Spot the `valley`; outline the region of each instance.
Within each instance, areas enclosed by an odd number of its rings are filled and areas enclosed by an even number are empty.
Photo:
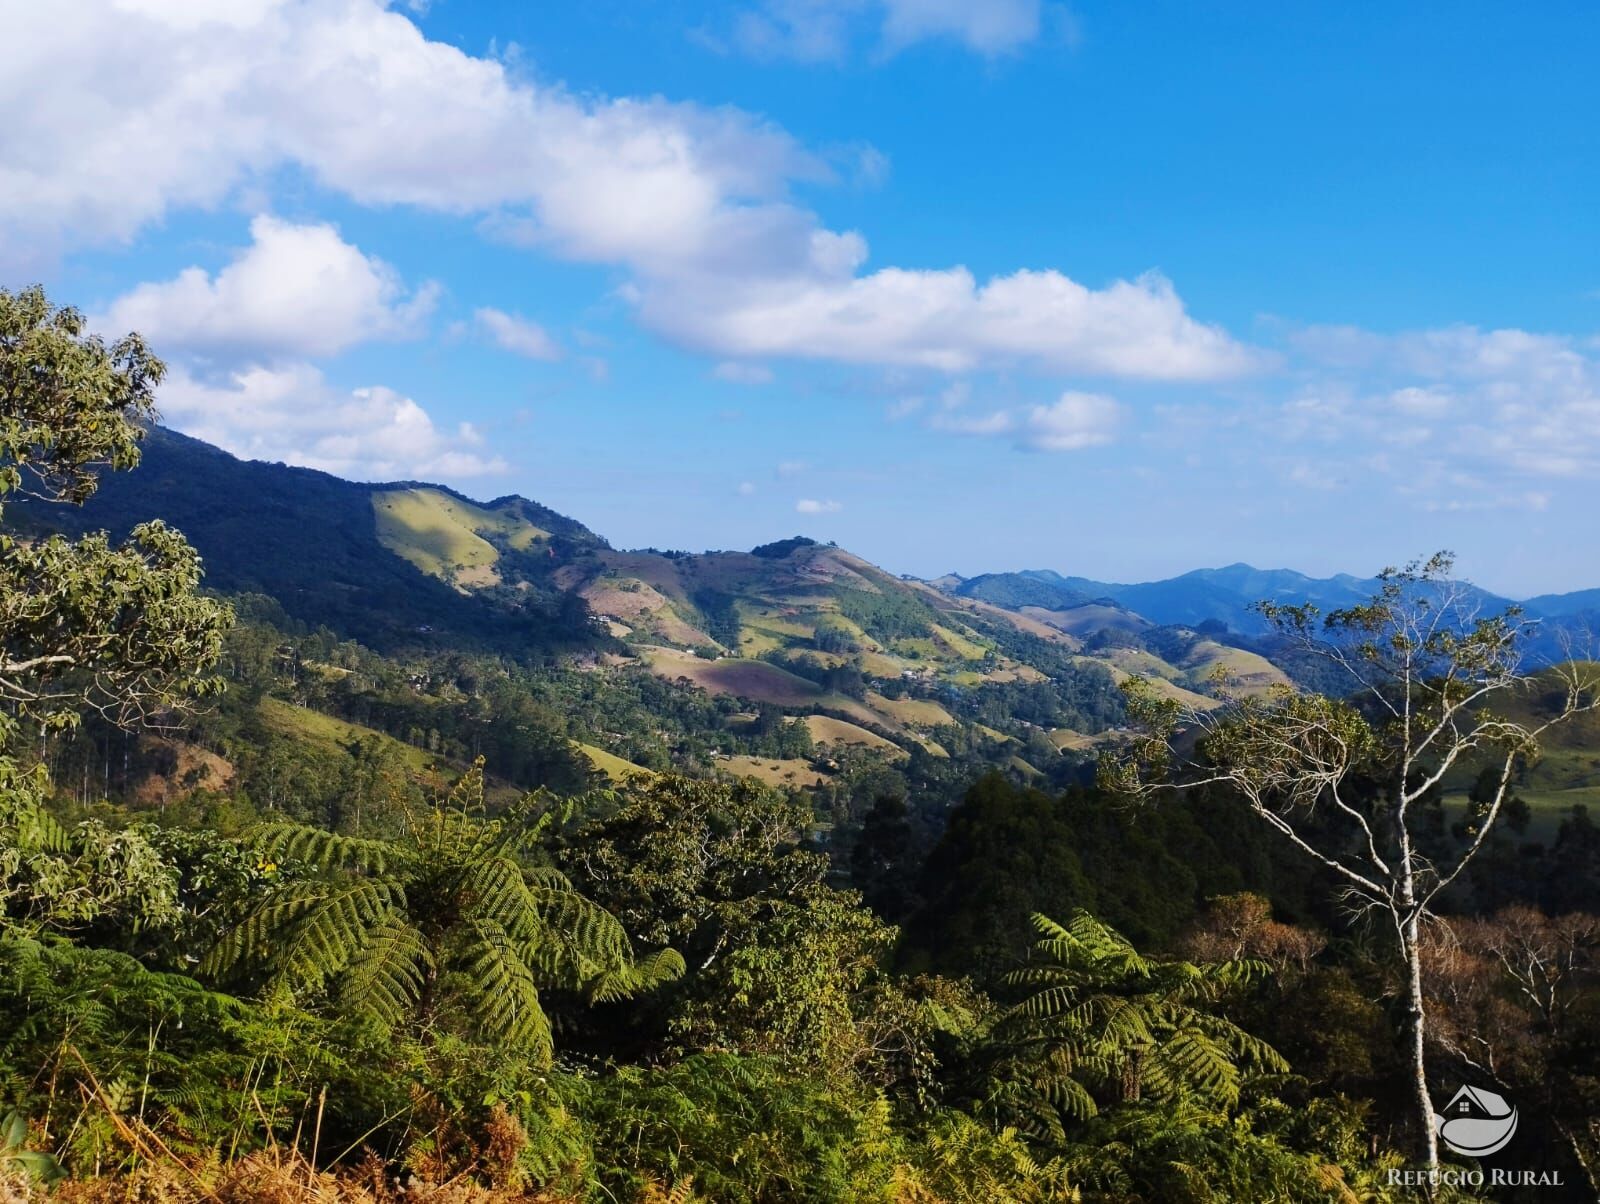
[[[1118,585],[1041,571],[918,580],[895,575],[841,548],[796,536],[740,552],[621,551],[576,521],[518,496],[479,502],[427,483],[363,486],[304,469],[242,461],[175,432],[154,428],[140,473],[114,475],[87,508],[48,516],[64,529],[125,531],[146,514],[171,514],[196,541],[213,586],[270,598],[287,626],[308,625],[363,642],[396,667],[432,665],[452,650],[539,666],[544,681],[587,679],[586,691],[625,697],[641,672],[659,680],[669,696],[701,695],[715,722],[676,734],[638,701],[598,721],[569,711],[556,737],[574,751],[571,767],[619,784],[666,769],[754,778],[792,791],[842,788],[868,764],[902,775],[932,759],[1000,769],[1031,782],[1085,781],[1098,754],[1123,742],[1120,684],[1137,675],[1164,697],[1199,713],[1282,687],[1319,684],[1269,640],[1251,606],[1260,598],[1310,598],[1327,607],[1354,604],[1374,582],[1349,576],[1321,580],[1238,565],[1145,585]],[[1585,750],[1600,745],[1586,729],[1564,737],[1519,783],[1534,813],[1552,818],[1600,793],[1600,767]],[[1589,621],[1592,592],[1528,602],[1554,633]],[[414,770],[427,757],[395,732]],[[304,733],[317,704],[300,697]],[[431,699],[430,687],[412,682],[412,695]]]

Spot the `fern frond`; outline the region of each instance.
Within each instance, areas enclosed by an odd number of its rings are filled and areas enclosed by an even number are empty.
[[[470,922],[471,938],[462,956],[463,967],[470,983],[471,996],[468,1001],[481,1028],[504,1043],[525,1051],[539,1064],[548,1064],[553,1052],[549,1021],[542,1007],[534,972],[522,955],[522,951],[501,926],[491,920],[480,918]]]
[[[290,988],[315,989],[344,969],[393,912],[405,909],[405,892],[396,884],[373,878],[356,878],[342,882],[304,881],[288,883],[224,936],[202,962],[202,972],[217,976],[240,964],[256,964],[266,968],[273,979]]]
[[[401,854],[391,841],[345,836],[307,825],[280,823],[264,827],[254,834],[251,845],[262,857],[278,862],[299,861],[308,863],[323,871],[340,870],[378,874],[387,873]]]
[[[435,961],[421,933],[400,915],[393,914],[371,932],[364,946],[353,955],[339,985],[339,998],[346,1008],[372,1015],[387,1027],[398,1023],[414,1006],[420,997],[427,972],[434,967]]]
[[[589,982],[586,989],[586,997],[593,1002],[610,1002],[652,990],[666,983],[681,978],[687,969],[684,960],[677,951],[668,948],[657,951],[638,960],[619,967],[602,971]]]

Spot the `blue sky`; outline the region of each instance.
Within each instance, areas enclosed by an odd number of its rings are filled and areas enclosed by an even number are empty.
[[[1600,477],[1600,75],[1591,68],[1600,15],[1593,5],[1123,5],[1022,0],[748,0],[724,5],[618,0],[547,4],[111,0],[0,11],[0,285],[40,280],[110,333],[140,328],[174,366],[161,398],[169,423],[238,451],[369,479],[436,478],[480,497],[518,491],[572,514],[622,546],[739,547],[797,532],[834,540],[899,572],[1044,568],[1129,581],[1239,560],[1316,572],[1362,571],[1447,546],[1480,584],[1518,595],[1600,585],[1595,481]]]

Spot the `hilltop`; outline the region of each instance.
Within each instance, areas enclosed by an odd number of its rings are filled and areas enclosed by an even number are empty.
[[[844,549],[796,536],[747,550],[696,554],[617,549],[581,523],[527,498],[507,496],[483,502],[428,482],[356,483],[306,468],[241,460],[195,439],[155,427],[138,472],[107,474],[99,493],[82,510],[38,507],[23,519],[75,533],[103,527],[118,535],[156,515],[184,531],[204,557],[208,587],[228,594],[267,597],[293,622],[350,639],[397,661],[476,651],[523,664],[564,664],[625,682],[638,673],[727,702],[723,767],[795,784],[817,784],[817,773],[804,758],[763,759],[737,737],[738,725],[767,710],[802,726],[811,746],[901,763],[908,757],[977,756],[1031,778],[1055,774],[1116,735],[1122,712],[1116,684],[1129,673],[1149,674],[1173,695],[1198,706],[1215,706],[1220,670],[1239,688],[1258,688],[1286,678],[1266,657],[1186,629],[1162,627],[1115,606],[1064,617],[1043,606],[1010,607],[899,577]],[[659,728],[659,719],[642,714],[576,727],[573,740],[592,764],[613,777],[629,773],[621,744],[606,730]]]
[[[1292,680],[1318,686],[1312,668],[1264,638],[1249,603],[1264,597],[1347,605],[1369,595],[1375,582],[1349,576],[1321,579],[1236,565],[1141,585],[1119,585],[1039,570],[928,582],[899,577],[845,549],[796,535],[743,551],[689,553],[618,549],[579,521],[521,496],[481,501],[428,482],[355,483],[310,469],[242,460],[177,432],[154,428],[139,472],[106,474],[100,493],[82,510],[37,507],[29,518],[74,532],[105,527],[118,534],[155,515],[184,531],[204,557],[210,589],[271,599],[287,620],[358,642],[381,656],[419,666],[451,653],[481,654],[614,680],[588,718],[569,717],[571,748],[595,770],[616,779],[639,771],[650,747],[667,750],[672,763],[718,767],[793,786],[821,786],[832,772],[827,751],[904,766],[910,758],[962,757],[1032,778],[1062,779],[1105,743],[1120,740],[1122,679],[1138,674],[1192,707],[1214,708],[1227,693],[1260,691]],[[663,728],[662,707],[685,707],[683,691],[708,698],[715,714]],[[1537,600],[1547,612],[1581,620],[1589,595]],[[679,692],[650,702],[638,674]],[[794,728],[792,738],[771,736],[774,721]]]
[[[17,504],[12,511],[23,526],[75,534],[103,528],[120,537],[136,524],[158,517],[186,534],[204,557],[207,586],[223,592],[260,594],[275,598],[294,619],[331,628],[381,650],[458,645],[529,648],[564,647],[589,639],[581,618],[562,610],[562,594],[546,584],[555,562],[603,542],[580,524],[523,498],[505,497],[482,505],[442,486],[413,482],[358,484],[313,469],[238,459],[225,451],[161,426],[149,430],[138,471],[103,474],[97,493],[84,508]]]

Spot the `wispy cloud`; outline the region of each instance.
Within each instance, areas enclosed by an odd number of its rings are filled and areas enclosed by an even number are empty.
[[[761,364],[731,361],[725,361],[716,365],[711,375],[722,382],[745,385],[764,385],[773,382],[774,375],[771,369]]]
[[[783,59],[811,63],[837,62],[847,57],[855,45],[866,42],[877,55],[893,55],[926,40],[950,41],[988,59],[1013,53],[1039,39],[1045,28],[1045,7],[1041,0],[764,0],[739,12],[725,34],[701,28],[697,39],[714,50],[734,51],[760,59]]]
[[[1600,351],[1577,338],[1515,330],[1460,326],[1383,335],[1353,327],[1311,327],[1293,333],[1290,340],[1303,359],[1301,375],[1311,380],[1280,411],[1281,430],[1291,438],[1333,446],[1367,445],[1404,451],[1397,470],[1427,454],[1493,477],[1561,478],[1600,474]]]
[[[553,337],[538,323],[494,308],[482,307],[474,311],[474,319],[478,326],[502,349],[530,359],[545,361],[553,361],[561,358],[562,350]]]
[[[1012,436],[1016,447],[1023,450],[1058,452],[1075,451],[1111,443],[1126,416],[1125,408],[1111,397],[1067,390],[1050,404],[1023,407],[991,409],[974,412],[966,409],[964,396],[958,404],[949,404],[950,394],[946,393],[946,404],[927,421],[930,428],[956,434],[983,437]]]

